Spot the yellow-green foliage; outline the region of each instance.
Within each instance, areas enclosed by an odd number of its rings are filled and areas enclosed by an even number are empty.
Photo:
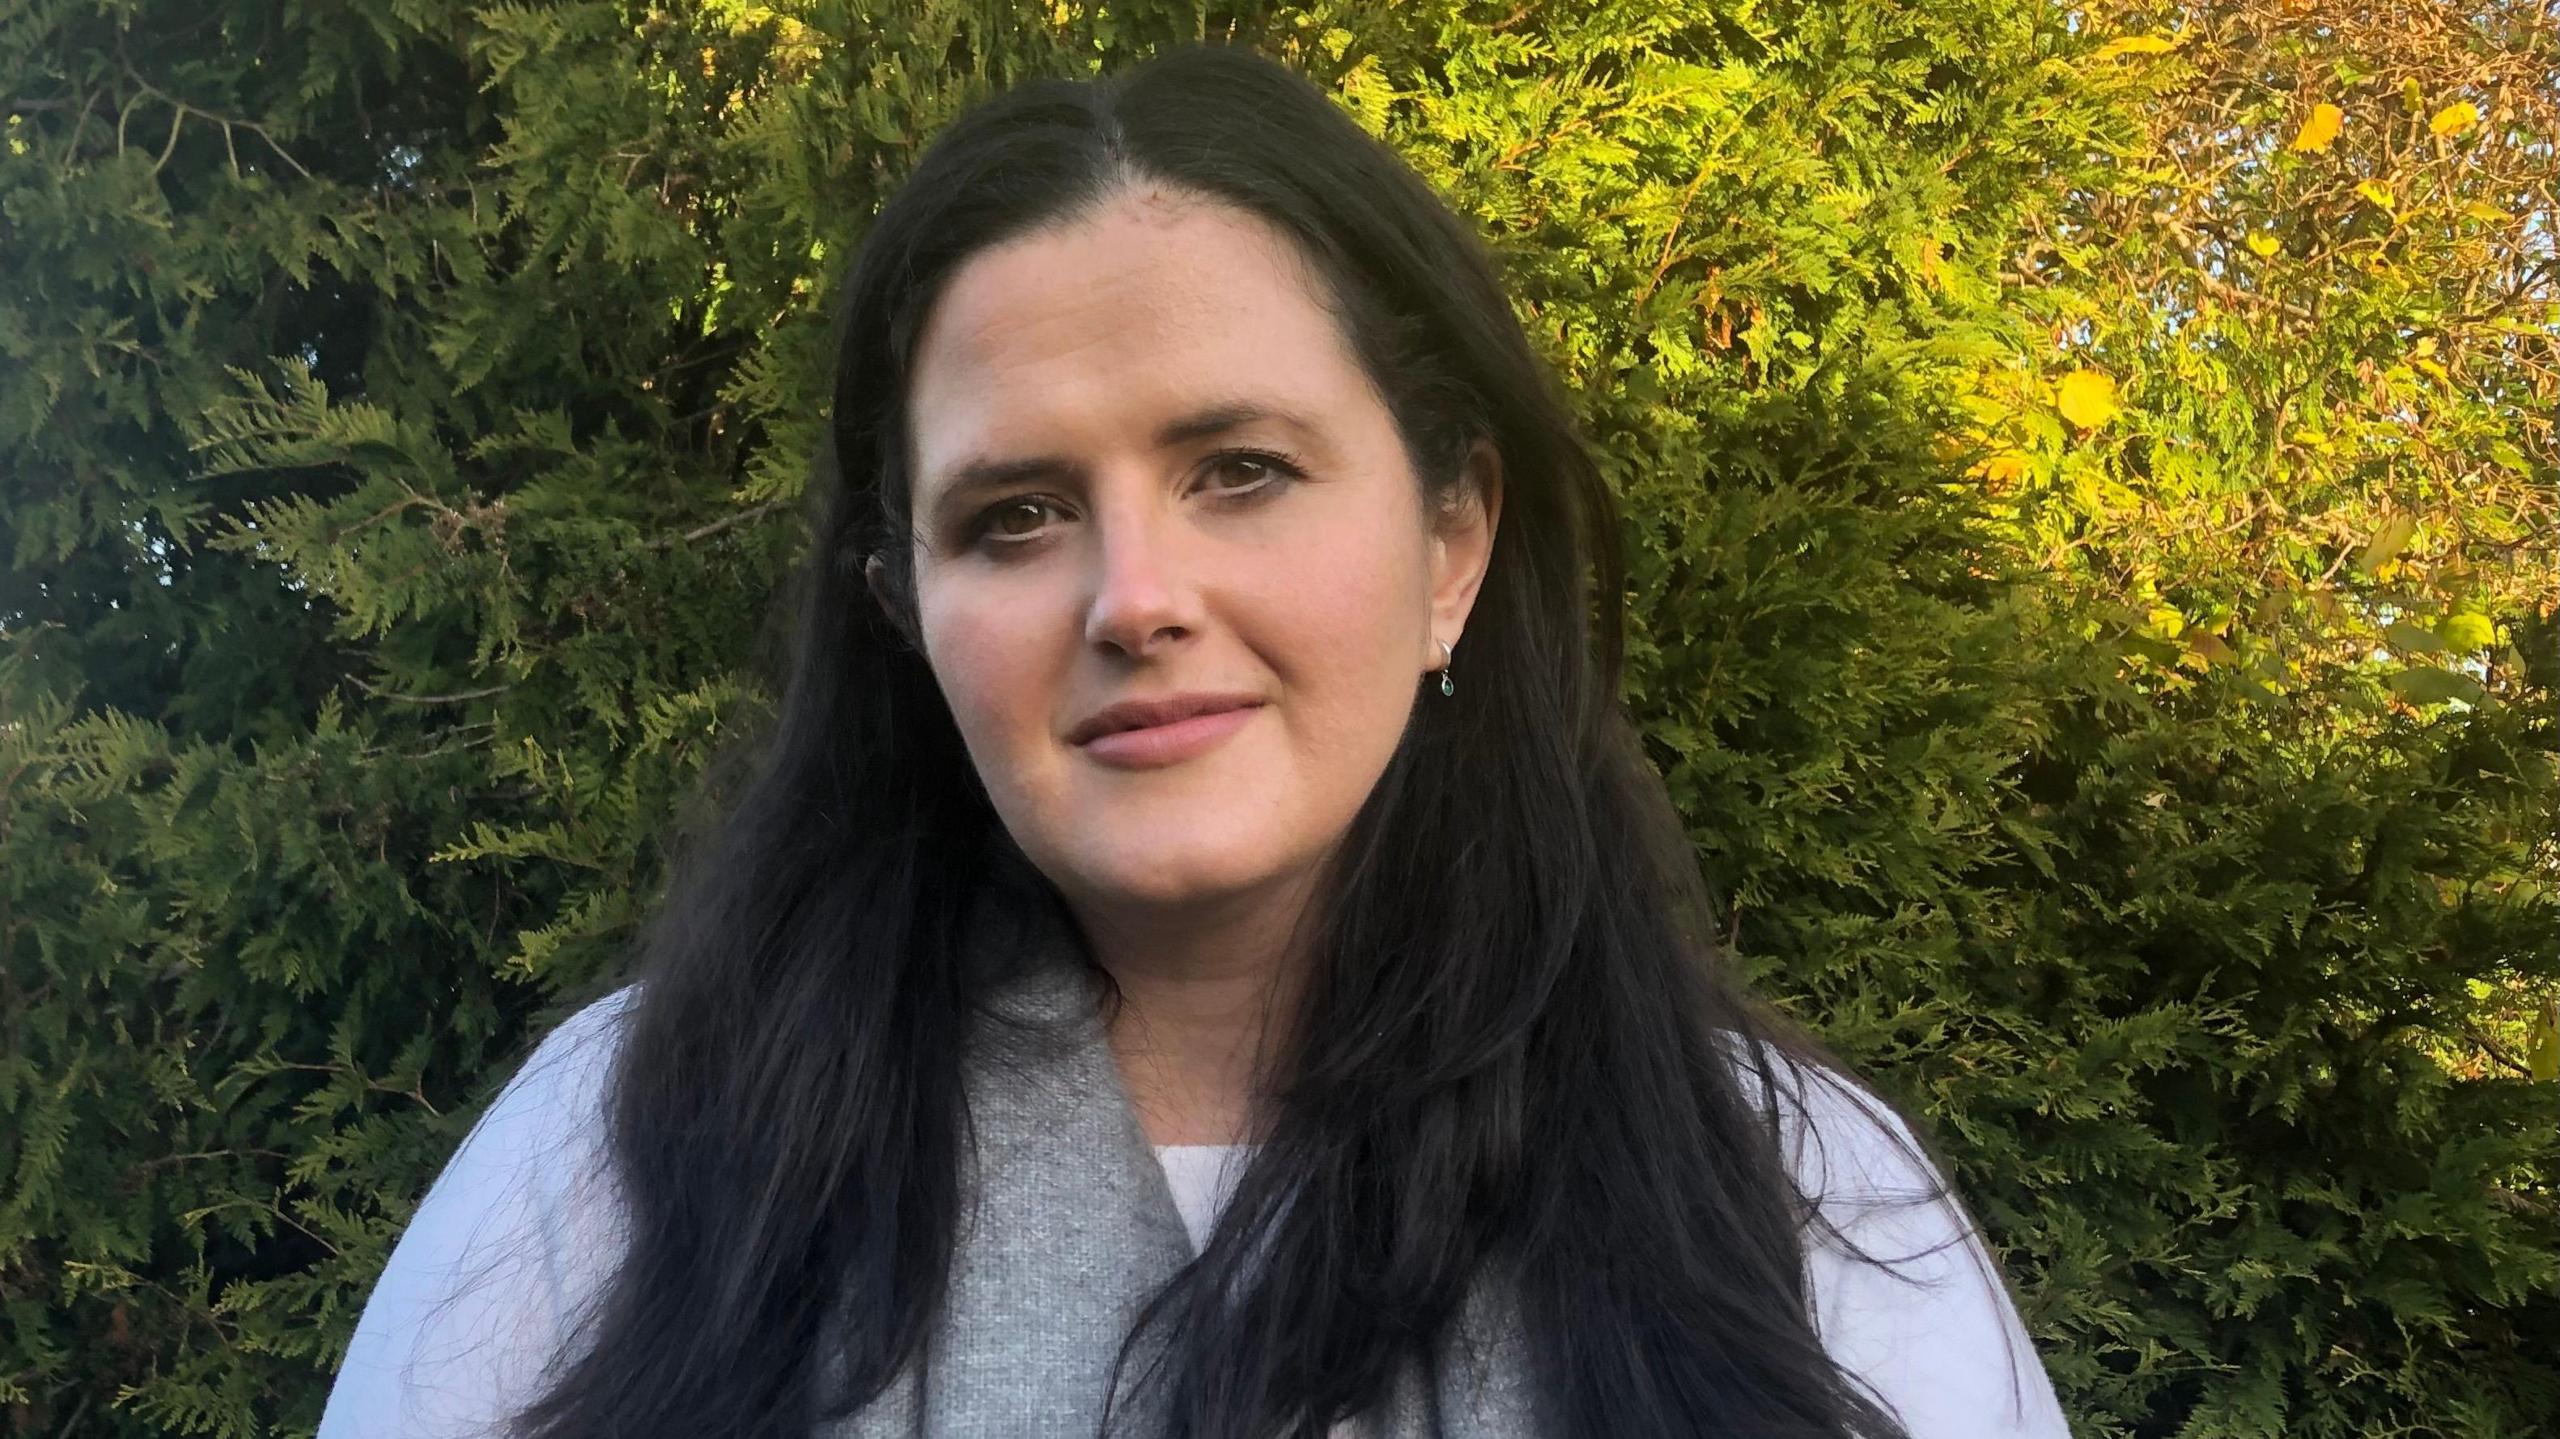
[[[2560,1086],[2526,1079],[2527,1021],[2557,984],[2550,591],[2529,578],[2546,526],[2510,483],[2407,498],[2344,488],[2430,437],[2550,482],[2548,347],[2474,327],[2416,434],[2384,437],[2372,406],[2309,441],[2249,418],[2268,387],[2420,386],[2426,355],[2358,377],[2359,344],[2483,273],[2550,277],[2548,225],[2501,230],[2411,181],[2385,211],[2434,223],[2323,330],[2295,332],[2228,296],[2257,285],[2122,201],[2197,134],[2161,128],[2156,89],[2191,26],[2232,47],[2217,9],[2068,12],[2026,0],[1131,3],[273,4],[36,0],[0,20],[0,1197],[0,1413],[23,1435],[304,1432],[385,1249],[496,1078],[562,1005],[613,973],[660,878],[662,839],[720,741],[763,703],[756,625],[787,562],[825,390],[825,287],[925,135],[991,88],[1205,36],[1252,44],[1309,72],[1485,228],[1626,502],[1634,585],[1629,696],[1729,913],[1736,962],[1939,1122],[2084,1435],[2523,1436],[2560,1409]],[[2318,302],[2320,237],[2379,223],[2314,156],[2360,154],[2363,99],[2324,147],[2293,148],[2243,200],[2280,308]],[[2340,518],[2212,545],[2255,444]],[[2448,76],[2411,112],[2438,160],[2513,135],[2495,97]],[[2374,650],[2287,666],[2283,617],[2315,611]],[[2496,66],[2550,46],[2483,21]],[[2308,92],[2249,110],[2248,123],[2288,129]]]

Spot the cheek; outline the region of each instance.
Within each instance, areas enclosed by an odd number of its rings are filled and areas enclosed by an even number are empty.
[[[1428,580],[1421,557],[1411,540],[1384,526],[1343,526],[1323,539],[1257,567],[1260,591],[1242,609],[1259,648],[1309,722],[1311,743],[1346,744],[1363,751],[1390,748],[1412,703],[1428,632]]]
[[[1045,619],[1055,606],[1018,586],[969,583],[942,584],[920,595],[920,627],[929,665],[974,761],[991,786],[999,784],[1045,742],[1059,657],[1072,647],[1044,633]]]

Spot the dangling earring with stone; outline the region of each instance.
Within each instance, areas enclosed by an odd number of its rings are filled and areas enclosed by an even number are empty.
[[[1442,649],[1444,658],[1442,666],[1439,671],[1439,687],[1443,697],[1454,696],[1454,683],[1451,673],[1451,664],[1453,660],[1453,652],[1450,645],[1445,641],[1437,641]]]

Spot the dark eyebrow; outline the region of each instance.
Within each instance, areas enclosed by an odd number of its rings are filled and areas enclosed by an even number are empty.
[[[1319,434],[1317,427],[1309,420],[1287,409],[1238,400],[1215,404],[1169,422],[1158,431],[1157,448],[1166,449],[1229,432],[1258,422],[1269,421],[1301,432],[1312,439]]]
[[[947,477],[932,505],[936,515],[947,517],[953,508],[973,495],[1026,482],[1076,476],[1082,467],[1063,456],[1047,455],[1008,459],[975,458],[953,465],[943,472]],[[1266,421],[1295,430],[1311,441],[1321,437],[1321,430],[1307,418],[1283,407],[1243,400],[1228,400],[1208,405],[1167,422],[1156,434],[1156,449],[1168,450]]]

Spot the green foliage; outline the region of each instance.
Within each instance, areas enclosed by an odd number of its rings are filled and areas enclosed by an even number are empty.
[[[2550,217],[2560,208],[2560,31],[2545,0],[2379,6],[2360,0],[2220,0],[2196,4],[2103,1],[2083,8],[2091,27],[2115,37],[2081,59],[2090,78],[2144,121],[2028,240],[2008,276],[2020,308],[2051,327],[1978,388],[1980,432],[2003,446],[1998,481],[2018,529],[2056,570],[2119,602],[2105,621],[2162,686],[2209,664],[2239,665],[2279,690],[2332,682],[2319,670],[2360,664],[2395,620],[2465,629],[2462,660],[2416,658],[2400,694],[2418,706],[2469,696],[2468,672],[2523,666],[2502,623],[2553,605],[2549,565],[2520,563],[2520,552],[2552,543],[2560,459],[2560,277]],[[2072,374],[2100,379],[2126,397],[2122,415],[2077,422],[2054,404]]]
[[[2123,199],[2208,132],[2164,124],[2155,88],[2186,25],[2004,0],[1802,3],[1098,5],[369,2],[335,7],[47,0],[0,18],[0,552],[0,1397],[18,1434],[303,1433],[386,1248],[493,1082],[551,1018],[613,973],[663,871],[662,839],[723,740],[764,702],[753,661],[825,400],[823,289],[926,135],[989,90],[1035,74],[1085,74],[1181,39],[1233,36],[1313,74],[1487,231],[1626,502],[1634,607],[1628,692],[1757,983],[1937,1120],[2083,1434],[2525,1436],[2560,1405],[2560,1085],[2532,1082],[2523,1022],[2559,990],[2551,594],[2516,539],[2548,532],[2527,491],[2487,474],[2375,489],[2399,454],[2550,475],[2547,334],[2449,325],[2442,300],[2482,275],[2532,275],[2529,232],[2461,218],[2520,131],[2485,97],[2475,129],[2394,145],[2402,247],[2350,282],[2299,254],[2269,290],[2166,229],[2356,226],[2354,173],[2236,172],[2153,221]],[[2270,443],[2318,525],[2205,546]],[[2377,338],[2431,304],[2453,373],[2405,434],[2382,429],[2430,357]],[[2300,379],[2329,397],[2328,453],[2251,419],[2252,397]],[[2319,651],[2321,572],[2361,649]],[[2246,317],[2353,290],[2311,330]],[[2484,67],[2549,51],[2484,24]],[[2249,33],[2238,5],[2186,11],[2203,34]],[[2253,663],[2286,633],[2317,663]]]

